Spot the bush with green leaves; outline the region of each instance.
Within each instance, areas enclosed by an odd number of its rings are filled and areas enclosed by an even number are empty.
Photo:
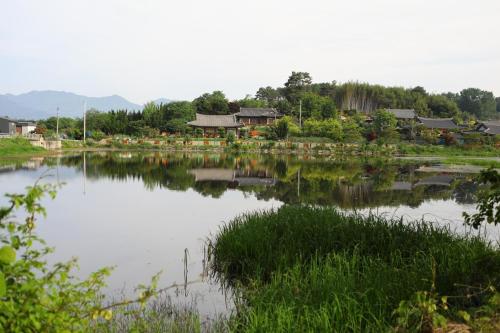
[[[236,135],[235,135],[234,131],[228,131],[226,140],[228,144],[230,144],[234,143],[236,139]]]

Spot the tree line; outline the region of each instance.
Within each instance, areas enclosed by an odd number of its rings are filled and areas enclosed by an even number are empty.
[[[186,134],[190,132],[187,122],[194,119],[196,113],[215,115],[233,114],[239,111],[240,107],[272,107],[297,122],[300,111],[306,134],[321,131],[311,129],[328,122],[331,128],[339,127],[341,114],[349,116],[350,122],[342,124],[349,129],[354,129],[359,126],[359,121],[350,119],[354,116],[362,114],[372,114],[378,110],[388,108],[415,109],[419,116],[439,118],[452,118],[459,123],[498,118],[500,114],[500,97],[495,97],[493,93],[476,88],[468,88],[456,93],[451,92],[438,94],[429,93],[421,86],[411,88],[391,87],[355,82],[339,83],[335,81],[323,83],[314,83],[310,74],[306,72],[293,72],[283,86],[274,88],[269,86],[259,88],[254,96],[248,94],[244,99],[230,101],[221,90],[203,94],[192,101],[179,101],[163,104],[147,103],[142,111],[118,110],[103,112],[93,109],[87,112],[87,130],[97,136],[121,134],[143,136],[154,136],[162,132]],[[60,118],[59,127],[60,131],[69,137],[78,139],[83,136],[83,119]],[[40,131],[47,131],[51,132],[56,130],[56,118],[52,117],[40,122]],[[330,133],[329,137],[335,138],[337,135]]]

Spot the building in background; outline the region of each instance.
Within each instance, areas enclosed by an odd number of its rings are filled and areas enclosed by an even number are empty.
[[[218,129],[223,128],[226,132],[230,131],[234,131],[236,136],[239,137],[239,128],[244,126],[242,122],[238,121],[234,114],[228,115],[214,115],[196,114],[196,120],[186,123],[190,126],[196,128],[201,128],[203,131],[203,135],[209,137],[214,137],[218,136]]]
[[[16,133],[16,124],[15,120],[5,117],[0,117],[0,135],[15,135]]]
[[[236,113],[235,115],[238,121],[242,122],[245,126],[258,125],[270,125],[279,118],[283,117],[283,114],[279,113],[276,109],[272,108],[240,108],[240,112]]]
[[[25,135],[33,133],[35,130],[37,125],[36,122],[32,121],[18,120],[20,121],[16,121],[16,133],[20,135]]]

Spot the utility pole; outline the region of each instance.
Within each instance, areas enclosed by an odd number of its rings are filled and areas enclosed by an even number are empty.
[[[56,131],[57,139],[59,139],[59,107],[57,107],[57,114],[56,127]]]
[[[303,101],[299,100],[299,127],[302,128],[302,118],[301,120],[302,116],[301,118],[302,112],[302,102]]]
[[[83,138],[84,144],[86,141],[86,112],[87,110],[86,101],[84,101],[84,106],[83,123]]]

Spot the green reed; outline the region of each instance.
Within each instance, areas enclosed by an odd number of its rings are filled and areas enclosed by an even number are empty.
[[[286,332],[292,331],[379,332],[394,327],[393,311],[401,300],[409,299],[416,291],[433,289],[437,294],[450,296],[450,310],[480,306],[485,301],[484,296],[473,292],[491,286],[500,288],[500,250],[475,234],[457,235],[449,229],[422,222],[406,223],[400,220],[388,220],[375,216],[346,215],[332,208],[285,206],[276,211],[260,212],[244,215],[226,224],[212,242],[210,263],[216,277],[237,289],[240,304],[238,314],[233,317],[231,324],[234,329],[253,332],[261,331]]]

